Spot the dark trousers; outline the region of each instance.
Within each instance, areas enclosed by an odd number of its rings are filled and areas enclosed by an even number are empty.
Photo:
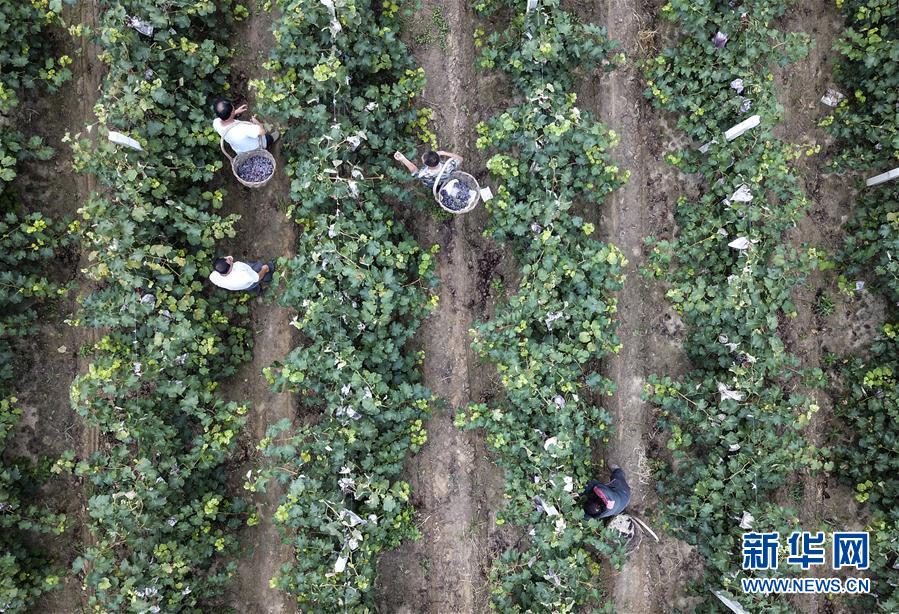
[[[247,292],[260,295],[262,291],[262,283],[271,283],[273,276],[274,266],[273,262],[268,262],[269,270],[263,277],[261,281],[254,284],[245,290]],[[256,262],[248,263],[253,270],[258,273],[261,271],[265,263],[257,261]]]

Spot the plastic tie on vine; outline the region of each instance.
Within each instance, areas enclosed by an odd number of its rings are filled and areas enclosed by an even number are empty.
[[[825,93],[819,101],[823,104],[832,107],[836,107],[846,96],[834,88],[827,88]]]
[[[731,141],[742,135],[749,130],[756,127],[760,124],[760,115],[754,115],[737,124],[725,132],[725,137],[727,141]]]
[[[746,184],[742,184],[729,198],[724,199],[723,204],[728,208],[732,202],[750,202],[754,199],[751,190]]]
[[[558,319],[563,317],[563,312],[549,312],[544,320],[547,327],[548,331],[552,331],[552,323]],[[532,229],[536,234],[542,231],[541,227],[535,223],[532,225]],[[534,230],[534,226],[536,226],[538,230]]]
[[[138,141],[126,135],[116,131],[110,131],[108,134],[108,140],[116,144],[126,146],[139,151],[143,151],[142,147]]]
[[[866,180],[866,186],[869,187],[877,185],[894,179],[899,178],[899,166],[885,173],[880,174],[870,178]]]
[[[556,521],[555,526],[555,531],[554,531],[557,536],[562,534],[567,527],[567,523],[565,522],[564,518],[560,516]]]
[[[538,511],[542,511],[551,517],[560,515],[559,511],[551,504],[545,502],[539,495],[536,499],[537,507]]]
[[[760,115],[754,115],[741,122],[733,126],[725,132],[725,138],[727,141],[731,141],[739,137],[752,128],[757,127],[760,123]],[[718,141],[714,139],[699,148],[700,153],[707,153],[712,144],[716,144]]]
[[[335,6],[333,0],[320,0],[322,5],[324,5],[328,10],[330,14],[330,24],[328,28],[333,36],[335,36],[342,31],[342,27],[336,16]]]
[[[356,514],[352,511],[345,508],[341,510],[339,518],[344,524],[346,526],[350,527],[354,527],[361,524],[365,524],[368,522]]]
[[[146,21],[137,17],[131,17],[129,20],[129,26],[137,31],[141,34],[148,36],[152,36],[154,29],[153,25]]]
[[[536,9],[538,5],[538,0],[527,0],[526,9],[526,13],[529,13]]]
[[[338,574],[343,572],[345,569],[349,559],[349,556],[342,551],[338,557],[335,563],[334,569],[334,573]]]
[[[555,586],[560,587],[562,586],[562,582],[558,575],[555,571],[551,570],[543,576],[546,581],[552,582]]]
[[[749,614],[741,605],[727,596],[721,590],[713,590],[712,593],[727,607],[735,614]]]
[[[362,534],[357,530],[353,530],[350,539],[346,542],[346,546],[351,550],[349,551],[354,551],[358,549],[359,542],[362,538]]]
[[[354,135],[347,137],[346,141],[348,142],[352,151],[356,151],[361,144],[362,140],[367,140],[367,134],[363,131],[357,131]]]
[[[345,477],[338,480],[338,485],[341,490],[344,494],[348,494],[355,491],[355,480],[349,477]]]
[[[748,530],[752,529],[753,524],[755,520],[754,516],[750,512],[744,511],[740,520],[739,526],[741,529]]]
[[[728,336],[721,334],[718,338],[719,343],[724,345],[731,351],[736,351],[740,344],[736,343],[730,342]]]
[[[743,401],[745,397],[745,393],[731,389],[725,384],[717,381],[717,387],[722,402],[728,400]]]
[[[739,237],[729,243],[728,242],[728,246],[735,250],[742,251],[748,250],[752,245],[754,243],[745,237]]]

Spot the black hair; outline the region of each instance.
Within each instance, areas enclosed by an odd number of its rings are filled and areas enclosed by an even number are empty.
[[[587,515],[591,517],[595,517],[601,514],[602,508],[599,501],[593,500],[588,500],[584,506],[584,510]]]
[[[228,273],[231,267],[225,258],[218,258],[213,262],[213,267],[216,272],[223,275]]]
[[[229,119],[233,111],[233,106],[231,102],[225,99],[218,99],[213,106],[214,111],[218,118],[225,120]]]
[[[440,161],[440,156],[436,152],[428,150],[423,156],[423,161],[427,166],[432,167],[438,165]]]

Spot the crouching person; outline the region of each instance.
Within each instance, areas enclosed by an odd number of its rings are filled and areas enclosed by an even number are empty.
[[[232,148],[237,154],[260,149],[270,149],[277,140],[279,135],[277,131],[268,133],[262,123],[254,116],[248,121],[237,119],[238,115],[247,111],[247,104],[236,107],[228,100],[221,99],[214,102],[213,109],[216,116],[213,121],[213,127],[216,131]]]
[[[629,503],[631,491],[626,479],[624,471],[616,465],[611,465],[612,470],[610,483],[603,483],[597,480],[590,480],[587,484],[585,490],[582,494],[583,508],[587,518],[606,518],[621,514]]]
[[[215,259],[213,269],[208,279],[215,285],[221,288],[232,291],[244,291],[261,295],[262,289],[262,283],[271,283],[274,270],[274,264],[264,264],[260,262],[247,263],[240,261],[235,261],[232,255]]]

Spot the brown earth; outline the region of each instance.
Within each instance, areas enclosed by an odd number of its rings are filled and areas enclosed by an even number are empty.
[[[427,424],[428,440],[420,452],[409,459],[402,477],[411,484],[422,537],[380,557],[377,585],[379,608],[386,612],[482,612],[487,610],[486,574],[496,546],[495,515],[502,508],[503,478],[501,470],[489,461],[481,433],[461,431],[453,426],[454,409],[482,400],[492,384],[493,370],[480,366],[470,347],[468,331],[475,319],[483,318],[491,297],[491,278],[506,281],[514,279],[513,266],[503,250],[480,236],[488,217],[482,205],[470,213],[448,219],[426,193],[420,192],[425,213],[400,212],[423,247],[438,244],[439,307],[425,320],[415,343],[426,352],[423,368],[424,383],[446,403],[438,405]],[[483,180],[483,160],[473,146],[475,122],[490,115],[492,88],[482,86],[482,75],[474,75],[473,19],[470,8],[462,1],[424,0],[410,28],[430,18],[435,7],[440,7],[450,27],[442,50],[440,41],[412,46],[417,64],[425,69],[428,81],[424,94],[425,103],[435,110],[436,133],[441,147],[464,156],[463,168]]]
[[[14,439],[20,451],[29,455],[54,459],[66,451],[73,451],[80,457],[87,457],[98,448],[98,429],[86,427],[69,403],[69,390],[75,376],[86,371],[89,361],[79,355],[79,351],[100,338],[95,330],[71,326],[67,322],[77,311],[75,299],[88,293],[91,286],[80,273],[89,264],[77,246],[70,246],[60,255],[50,276],[58,282],[72,284],[68,296],[58,302],[42,317],[38,333],[28,339],[17,394],[24,412],[23,419]],[[96,186],[95,178],[73,173],[71,149],[62,140],[66,133],[83,133],[86,125],[95,121],[93,111],[104,69],[97,58],[96,49],[85,41],[74,40],[61,30],[51,33],[59,53],[71,55],[73,77],[55,93],[27,97],[17,111],[26,136],[38,135],[56,151],[51,161],[24,162],[15,183],[26,211],[40,211],[54,219],[69,221],[77,218],[77,210]],[[42,490],[40,503],[67,515],[67,531],[61,536],[48,537],[42,540],[61,566],[67,568],[91,538],[83,521],[86,516],[86,495],[80,480],[73,477],[55,477]],[[84,606],[85,596],[79,579],[63,570],[60,589],[45,594],[36,605],[36,610],[50,614],[74,612]],[[67,7],[62,14],[66,23],[96,24],[95,2],[82,2],[76,7]]]
[[[284,543],[272,520],[284,489],[272,482],[264,493],[246,493],[241,489],[246,472],[258,465],[261,459],[255,445],[266,436],[268,426],[284,418],[293,419],[298,411],[295,394],[272,392],[262,373],[263,369],[284,358],[298,343],[298,332],[289,324],[296,311],[281,307],[276,301],[277,289],[270,289],[260,298],[250,299],[253,360],[240,366],[237,373],[223,388],[223,396],[229,400],[249,404],[248,421],[240,436],[238,461],[231,471],[235,496],[247,497],[261,521],[256,526],[244,528],[238,535],[243,553],[238,562],[238,571],[226,600],[234,610],[263,614],[278,614],[296,611],[296,607],[287,593],[269,586],[269,580],[278,574],[281,566],[294,558],[292,547]],[[219,245],[222,255],[228,254],[245,261],[270,261],[295,255],[298,227],[279,207],[289,199],[289,178],[281,171],[263,188],[251,190],[240,185],[233,176],[229,163],[226,159],[222,175],[227,193],[224,201],[223,214],[240,214],[236,237],[222,241]],[[248,103],[253,114],[254,95],[247,87],[247,81],[266,77],[267,73],[262,66],[274,44],[270,26],[277,17],[262,9],[262,0],[250,0],[246,4],[251,16],[237,26],[232,39],[235,56],[232,62],[231,90],[228,94],[235,104]],[[272,151],[280,161],[280,144],[276,143]]]

